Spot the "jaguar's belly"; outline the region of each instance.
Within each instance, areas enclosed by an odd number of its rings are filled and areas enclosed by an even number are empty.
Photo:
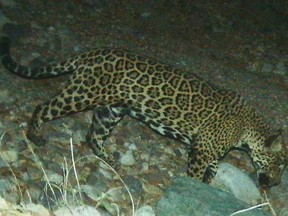
[[[188,174],[193,177],[206,182],[210,181],[216,173],[218,160],[222,158],[233,146],[242,147],[250,154],[260,174],[263,185],[271,185],[278,181],[287,162],[284,153],[272,153],[267,149],[277,136],[255,111],[243,101],[238,94],[214,87],[194,74],[181,71],[153,59],[116,49],[98,49],[83,53],[60,63],[40,68],[34,68],[21,66],[11,58],[9,50],[9,40],[5,37],[1,39],[0,46],[1,61],[6,68],[13,73],[28,79],[40,79],[67,74],[71,74],[69,81],[59,94],[42,104],[36,107],[29,125],[27,136],[37,145],[42,145],[46,142],[41,138],[39,130],[42,124],[51,120],[88,109],[93,109],[93,119],[91,127],[86,137],[87,141],[94,153],[108,161],[112,162],[113,158],[106,152],[103,144],[115,126],[125,115],[129,115],[145,123],[151,128],[161,134],[181,141],[188,145]]]
[[[165,122],[160,120],[158,120],[158,121],[152,118],[148,115],[145,115],[145,114],[133,111],[132,110],[129,114],[130,116],[139,120],[145,123],[153,130],[161,134],[162,135],[178,140],[186,144],[192,144],[191,137],[193,137],[188,134],[191,133],[193,133],[193,130],[192,130],[187,133],[185,133],[186,131],[177,127],[172,126],[174,125],[165,124]]]

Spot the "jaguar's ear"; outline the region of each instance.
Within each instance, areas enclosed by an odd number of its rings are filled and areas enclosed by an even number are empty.
[[[267,147],[271,147],[271,146],[275,141],[282,133],[282,131],[283,130],[279,129],[273,133],[266,139],[264,144],[266,148]]]

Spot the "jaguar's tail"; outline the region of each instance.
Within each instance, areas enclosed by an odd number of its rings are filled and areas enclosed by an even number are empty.
[[[10,42],[9,38],[4,36],[0,40],[0,57],[1,61],[5,68],[9,70],[11,72],[23,78],[30,79],[38,79],[49,78],[66,74],[70,74],[71,73],[77,69],[77,65],[70,63],[73,61],[66,61],[61,63],[48,65],[49,66],[39,67],[31,67],[27,66],[27,67],[19,64],[15,61],[12,58],[10,54]]]

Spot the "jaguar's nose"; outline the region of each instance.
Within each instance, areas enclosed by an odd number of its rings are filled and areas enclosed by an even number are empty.
[[[281,179],[280,178],[278,179],[279,178],[272,179],[264,173],[260,173],[258,179],[259,183],[261,186],[262,187],[269,187],[280,184],[281,183]]]

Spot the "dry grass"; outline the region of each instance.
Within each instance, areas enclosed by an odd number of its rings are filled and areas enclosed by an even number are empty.
[[[76,159],[74,158],[73,143],[73,137],[70,138],[70,148],[72,165],[69,167],[66,157],[63,157],[62,169],[63,173],[63,181],[59,184],[54,183],[50,181],[46,171],[38,155],[34,151],[31,142],[27,139],[26,135],[23,130],[23,135],[27,144],[29,150],[32,154],[35,160],[37,165],[43,174],[46,184],[43,190],[48,201],[48,205],[50,210],[52,210],[50,203],[51,200],[57,207],[64,206],[69,207],[68,193],[72,193],[73,201],[80,205],[85,205],[83,202],[82,191],[77,172],[76,164],[83,160],[91,157],[101,161],[104,164],[113,172],[123,185],[129,196],[131,203],[131,207],[132,215],[135,216],[135,206],[133,198],[131,193],[128,187],[118,173],[106,162],[102,159],[93,154],[81,157],[82,158]],[[18,180],[10,165],[7,163],[8,167],[11,172],[16,184],[20,194],[21,203],[24,203],[19,206],[17,206],[18,210],[22,206],[25,207],[22,191]],[[96,209],[101,204],[102,200],[107,199],[109,193],[122,188],[121,186],[116,188],[112,188],[105,192],[101,194],[101,196],[96,199],[97,203]],[[76,191],[74,185],[70,185],[69,178],[73,169],[73,175],[76,180]],[[114,206],[118,215],[120,216],[120,210],[119,206],[115,203],[111,203],[111,206]],[[29,189],[26,189],[30,203],[32,203],[32,199],[29,193]],[[60,191],[61,199],[56,195],[56,190]],[[3,138],[5,133],[0,136],[0,146]],[[51,193],[48,192],[51,191]]]

